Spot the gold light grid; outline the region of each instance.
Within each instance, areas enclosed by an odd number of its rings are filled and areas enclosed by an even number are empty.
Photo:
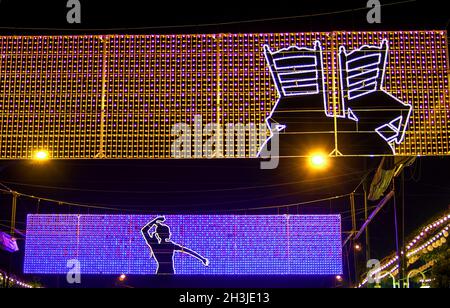
[[[396,153],[401,156],[435,156],[450,155],[450,106],[447,33],[443,31],[412,31],[406,32],[336,32],[334,36],[335,44],[342,45],[351,50],[359,48],[363,45],[378,45],[386,38],[389,42],[389,54],[384,85],[385,90],[404,102],[412,105],[414,111],[410,121],[405,140],[401,145],[396,147]]]
[[[269,116],[278,98],[272,77],[269,72],[263,49],[264,45],[270,46],[271,50],[275,51],[292,46],[307,46],[311,49],[317,39],[322,42],[322,47],[326,50],[331,50],[330,33],[289,33],[287,34],[252,34],[224,35],[222,41],[223,46],[222,61],[223,86],[221,93],[223,112],[223,121],[225,125],[236,123],[248,124],[253,123],[257,124],[264,123]],[[332,71],[327,68],[331,59],[327,56],[331,53],[325,53],[324,58],[325,75],[329,75]],[[332,89],[332,78],[325,78],[329,81],[327,89]],[[250,138],[248,130],[245,135],[246,141]],[[333,103],[330,98],[329,105],[331,112]],[[251,156],[252,151],[248,151],[247,155]],[[324,113],[324,110],[316,110],[320,113]],[[331,91],[328,96],[332,97]]]
[[[218,42],[214,37],[204,35],[194,36],[190,35],[180,36],[115,36],[110,38],[108,44],[108,87],[106,156],[112,158],[171,158],[171,146],[177,137],[172,134],[172,128],[178,123],[194,124],[195,117],[201,116],[204,124],[217,123],[216,91],[217,85],[217,54]]]
[[[114,159],[171,159],[171,145],[176,137],[171,135],[172,126],[178,123],[194,124],[194,117],[202,116],[204,126],[209,123],[232,124],[263,124],[278,98],[263,52],[263,46],[267,44],[274,51],[292,46],[313,47],[316,40],[320,40],[324,51],[324,67],[330,113],[335,107],[341,115],[338,74],[338,46],[345,46],[349,51],[365,45],[378,45],[385,37],[390,43],[389,61],[385,83],[386,90],[415,108],[405,142],[396,150],[399,155],[423,156],[450,155],[449,138],[450,105],[448,78],[448,52],[446,32],[434,31],[422,32],[351,32],[260,34],[176,35],[129,36],[125,35],[91,36],[17,37],[0,37],[0,159],[29,159],[35,150],[48,149],[52,158],[69,159],[109,158]],[[254,156],[247,148],[246,157]]]
[[[0,133],[0,158],[5,159],[24,159],[32,157],[34,152],[43,149],[49,151],[53,158],[93,158],[98,154],[100,137],[99,122],[101,91],[101,69],[102,65],[101,52],[102,46],[98,37],[85,36],[83,37],[0,37]]]

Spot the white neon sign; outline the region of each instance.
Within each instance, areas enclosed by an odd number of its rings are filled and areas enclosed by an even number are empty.
[[[270,136],[263,144],[257,156],[259,157],[270,141],[275,135],[275,133],[279,133],[285,130],[288,126],[278,123],[272,124],[272,118],[280,102],[283,97],[288,97],[310,95],[319,95],[322,91],[323,99],[324,113],[328,118],[327,105],[327,93],[325,88],[324,79],[323,52],[321,42],[316,40],[313,48],[293,46],[273,52],[268,45],[264,45],[264,54],[272,77],[275,82],[278,95],[278,100],[266,121],[266,125],[270,130]],[[284,54],[296,54],[293,56],[284,56]],[[302,63],[292,64],[296,61]],[[281,61],[284,59],[288,61]]]

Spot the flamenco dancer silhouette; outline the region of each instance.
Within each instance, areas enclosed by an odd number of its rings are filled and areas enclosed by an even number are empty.
[[[209,260],[196,252],[173,242],[171,239],[172,234],[169,226],[162,224],[167,220],[163,217],[158,217],[150,222],[141,230],[142,234],[151,250],[152,256],[154,258],[158,265],[156,272],[157,275],[171,275],[175,274],[174,259],[175,252],[179,252],[184,253],[196,258],[202,262],[204,266],[209,266]],[[151,232],[155,227],[155,231]]]

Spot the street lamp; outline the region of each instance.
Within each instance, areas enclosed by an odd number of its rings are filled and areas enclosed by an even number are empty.
[[[310,166],[315,169],[322,170],[320,169],[325,169],[328,165],[328,156],[322,153],[316,153],[310,156]]]
[[[381,271],[380,273],[374,274],[372,272],[369,272],[369,277],[373,277],[371,278],[374,279],[376,284],[375,287],[377,289],[381,288],[381,280],[384,279],[380,277],[384,276],[385,277],[390,276],[392,280],[394,290],[395,289],[400,287],[399,283],[398,285],[395,276],[389,271]],[[374,278],[374,275],[377,276]]]
[[[354,245],[355,252],[356,251],[357,252],[361,252],[362,250],[362,245],[357,243]]]
[[[121,288],[134,288],[126,284],[127,279],[128,279],[127,275],[123,274],[121,274],[117,279],[115,283],[115,286]]]
[[[36,151],[33,158],[35,159],[33,160],[40,162],[44,162],[49,160],[50,156],[49,152],[45,150],[38,150],[40,151]]]

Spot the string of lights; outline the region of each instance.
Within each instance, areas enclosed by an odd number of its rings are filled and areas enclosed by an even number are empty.
[[[414,264],[418,259],[417,255],[421,253],[424,255],[429,253],[446,243],[449,236],[450,224],[450,214],[447,214],[440,218],[433,223],[424,228],[406,247],[406,255],[409,265]],[[386,278],[389,274],[395,273],[399,268],[398,264],[399,256],[395,255],[386,258],[382,263],[380,268],[371,272],[372,275],[376,275],[390,269],[387,274],[381,275],[380,279]],[[369,282],[367,277],[359,284],[358,288],[364,287]],[[415,246],[424,241],[427,241],[422,245],[414,250]]]
[[[36,288],[31,285],[27,283],[21,281],[8,276],[6,274],[2,274],[0,271],[0,284],[4,284],[6,278],[6,281],[15,286],[17,286],[21,288],[30,289]]]

